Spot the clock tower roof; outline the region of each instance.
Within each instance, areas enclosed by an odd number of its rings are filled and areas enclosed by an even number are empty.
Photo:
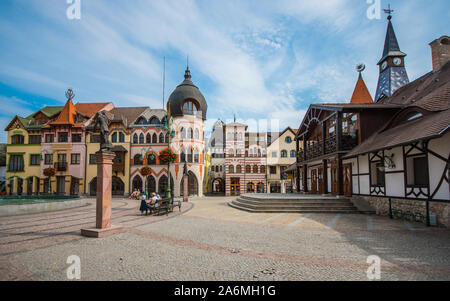
[[[391,21],[392,17],[393,16],[389,16],[388,19],[388,24],[383,53],[382,57],[378,63],[378,65],[379,65],[389,57],[405,57],[406,55],[405,53],[400,50],[399,44]]]

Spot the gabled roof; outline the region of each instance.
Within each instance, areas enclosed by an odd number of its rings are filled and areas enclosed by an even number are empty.
[[[361,73],[360,73],[350,102],[352,104],[373,103],[373,98],[372,98],[368,89],[362,77]]]
[[[27,117],[28,118],[33,117],[33,118],[40,112],[49,118],[50,118],[57,114],[61,112],[64,107],[62,106],[47,106],[43,108]]]
[[[115,108],[108,112],[108,117],[111,116],[110,119],[114,122],[118,122],[123,121],[125,125],[130,125],[134,123],[138,118],[145,110],[150,109],[147,107],[118,107],[120,108]]]

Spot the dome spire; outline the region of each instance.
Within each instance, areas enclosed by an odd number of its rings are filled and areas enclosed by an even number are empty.
[[[191,80],[191,75],[189,67],[189,56],[187,56],[187,65],[185,73],[185,80]]]

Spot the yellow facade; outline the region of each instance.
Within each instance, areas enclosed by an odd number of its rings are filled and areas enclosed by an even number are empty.
[[[25,195],[38,193],[39,187],[40,172],[41,144],[30,144],[29,135],[40,135],[40,131],[27,131],[17,117],[7,129],[8,135],[7,139],[6,160],[6,164],[7,194],[21,194]],[[12,156],[22,156],[23,160],[23,167],[10,169]],[[13,136],[23,136],[23,144],[13,144]],[[40,157],[36,162],[36,157],[32,165],[32,156]],[[33,179],[31,185],[27,185],[29,179]]]
[[[114,167],[112,176],[118,178],[122,181],[123,185],[123,194],[129,194],[130,190],[130,164],[131,160],[130,155],[130,146],[131,138],[130,131],[122,127],[117,127],[111,126],[109,140],[113,142],[113,137],[114,133],[123,133],[124,137],[124,142],[119,142],[119,138],[116,143],[112,142],[115,147],[119,146],[123,147],[126,151],[123,155],[124,162],[122,171],[114,171]],[[93,181],[97,176],[97,165],[92,163],[92,157],[95,157],[96,152],[100,151],[100,143],[96,143],[91,140],[93,135],[87,135],[86,142],[87,140],[86,172],[86,182],[84,194],[94,196],[93,190],[95,186],[95,181]],[[116,183],[117,182],[113,181],[113,189]]]
[[[281,169],[282,167],[286,168],[296,162],[296,149],[295,134],[289,127],[267,148],[267,176],[269,188],[268,191],[270,191],[270,185],[275,184],[282,185],[282,184],[293,185],[292,176],[287,176],[287,179],[282,179]],[[271,167],[274,167],[276,172],[271,174]],[[286,157],[283,157],[283,152],[286,152]],[[283,191],[285,189],[280,189]]]

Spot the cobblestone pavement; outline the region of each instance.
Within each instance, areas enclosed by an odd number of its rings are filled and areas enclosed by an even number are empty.
[[[66,280],[67,258],[71,255],[78,255],[81,260],[81,280],[367,280],[367,256],[376,255],[381,258],[381,280],[450,280],[450,231],[445,229],[427,228],[420,224],[389,219],[385,217],[350,214],[259,214],[240,211],[226,205],[230,198],[197,198],[184,205],[181,213],[176,212],[168,217],[141,216],[137,211],[138,201],[114,200],[113,224],[123,224],[126,229],[124,233],[101,239],[87,239],[79,236],[79,229],[94,223],[95,205],[74,210],[20,217],[0,218],[0,280]]]

